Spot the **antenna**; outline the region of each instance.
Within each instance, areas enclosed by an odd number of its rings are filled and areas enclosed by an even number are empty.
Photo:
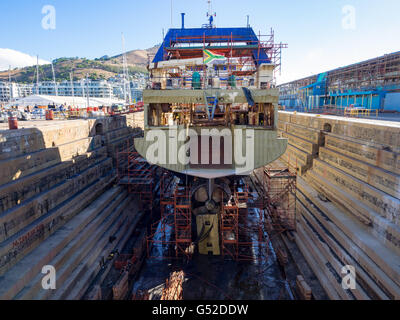
[[[214,27],[213,21],[214,23],[214,17],[216,17],[216,12],[213,12],[212,2],[211,0],[207,0],[208,4],[208,10],[207,15],[209,22],[209,27],[212,28]]]
[[[171,8],[170,12],[171,18],[170,16],[171,20],[171,28],[173,28],[173,0],[171,0],[170,10]]]
[[[211,16],[212,14],[213,16],[212,7],[212,2],[211,0],[207,0],[208,4],[208,8],[207,17]]]
[[[123,33],[121,35],[122,40],[122,44],[123,56],[122,55],[123,61],[123,68],[124,88],[124,98],[126,101],[126,102],[130,103],[131,101],[130,83],[128,69],[127,60],[125,48],[125,39]]]

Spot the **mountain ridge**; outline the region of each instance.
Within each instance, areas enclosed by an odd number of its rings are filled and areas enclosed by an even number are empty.
[[[75,57],[63,57],[53,60],[54,70],[56,81],[70,80],[71,70],[73,73],[73,79],[78,80],[82,79],[89,75],[89,78],[93,80],[108,79],[116,76],[122,72],[123,66],[122,59],[123,53],[112,57],[104,56],[100,58],[90,59]],[[131,50],[126,53],[128,68],[130,74],[147,73],[147,65],[151,56],[155,55],[158,49],[158,45],[146,49]],[[10,71],[11,81],[22,83],[32,83],[36,81],[36,66],[28,66],[30,67],[16,68]],[[52,81],[53,79],[51,64],[39,65],[39,81]],[[0,81],[9,81],[9,70],[0,72]]]

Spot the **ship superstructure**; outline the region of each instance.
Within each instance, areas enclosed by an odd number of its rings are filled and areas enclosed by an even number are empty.
[[[250,27],[242,28],[216,28],[211,25],[201,28],[186,29],[182,22],[182,28],[169,30],[160,48],[149,67],[150,81],[148,88],[143,93],[145,116],[145,127],[144,138],[135,140],[136,150],[150,162],[175,172],[210,179],[238,174],[246,174],[275,160],[283,154],[287,144],[286,140],[277,137],[278,90],[274,85],[274,70],[276,66],[276,55],[283,46],[274,44],[273,36],[263,43]],[[184,148],[189,149],[185,161],[178,155]],[[162,136],[159,145],[155,146],[158,136],[155,131]]]

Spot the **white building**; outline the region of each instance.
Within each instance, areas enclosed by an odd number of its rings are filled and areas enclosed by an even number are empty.
[[[117,99],[124,99],[124,85],[122,79],[117,78],[108,80],[88,80],[84,79],[79,81],[74,81],[71,85],[71,81],[64,81],[60,83],[55,83],[52,81],[44,81],[39,83],[39,88],[36,84],[24,84],[4,82],[0,82],[0,102],[3,103],[19,98],[29,96],[33,94],[38,95],[73,97],[87,97],[88,94],[90,98]],[[130,83],[131,96],[133,101],[137,102],[142,100],[143,79],[136,79]]]
[[[39,83],[39,90],[37,90],[37,86],[35,84],[33,90],[35,94],[46,95],[56,95],[56,86],[53,84],[55,83],[50,81],[47,81]]]
[[[0,82],[0,102],[7,102],[11,99],[16,96],[17,92],[17,90],[15,84],[6,82]]]
[[[8,102],[11,100],[31,95],[33,92],[32,90],[33,86],[31,85],[13,83],[5,82],[0,82],[0,102],[3,103]]]
[[[105,80],[88,80],[90,81],[83,80],[78,81],[74,81],[71,85],[71,81],[64,81],[57,85],[58,95],[63,96],[67,96],[86,97],[89,92],[89,97],[104,98],[114,98],[113,90],[113,86]],[[54,82],[52,85],[54,91]],[[50,92],[46,94],[52,95]]]
[[[135,102],[142,101],[143,97],[142,93],[145,86],[146,79],[144,77],[136,76],[129,84],[131,100]],[[124,79],[120,76],[118,77],[109,79],[108,81],[112,84],[113,92],[114,96],[120,99],[125,99]]]
[[[33,94],[33,85],[31,84],[18,84],[18,87],[19,97],[25,97],[29,96]]]

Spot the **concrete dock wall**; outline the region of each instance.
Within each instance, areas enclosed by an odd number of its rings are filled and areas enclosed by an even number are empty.
[[[126,234],[133,226],[126,221],[132,221],[139,208],[127,210],[131,202],[129,196],[121,189],[114,187],[116,180],[116,165],[117,152],[125,148],[140,132],[143,125],[143,113],[95,119],[59,121],[33,121],[20,123],[21,129],[10,131],[0,126],[0,299],[45,299],[47,294],[40,290],[41,268],[45,265],[54,262],[61,271],[58,286],[73,281],[78,274],[76,268],[84,263],[94,263],[103,254],[125,243],[127,239]],[[107,243],[110,236],[116,236],[116,242],[112,245]]]
[[[290,112],[279,112],[278,127],[282,136],[288,138],[289,145],[283,159],[298,167],[297,202],[295,241],[331,299],[400,299],[400,153],[400,123],[357,119]],[[354,266],[357,277],[357,290],[344,290],[341,285],[343,275],[342,268],[348,265]]]

